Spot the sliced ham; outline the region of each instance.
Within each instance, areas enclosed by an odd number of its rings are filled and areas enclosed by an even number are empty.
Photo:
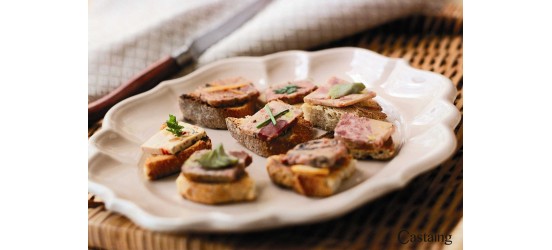
[[[286,126],[290,126],[294,124],[297,118],[303,114],[301,109],[285,103],[280,101],[272,101],[267,104],[271,111],[274,116],[286,109],[290,111],[276,119],[276,121],[283,120],[287,122]],[[257,128],[258,125],[263,122],[271,118],[264,107],[259,110],[253,116],[249,116],[244,119],[240,126],[241,132],[251,135],[258,135],[262,128]],[[273,125],[271,121],[267,126],[271,124]],[[284,127],[283,130],[284,130],[288,127]],[[267,135],[271,134],[267,132],[268,134],[264,133]]]
[[[269,123],[269,124],[261,128],[258,134],[258,135],[261,140],[269,141],[277,137],[293,124],[285,120],[277,120],[276,125],[272,124],[274,123]]]

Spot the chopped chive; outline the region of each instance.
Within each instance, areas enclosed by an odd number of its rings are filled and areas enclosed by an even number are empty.
[[[269,106],[268,105],[264,105],[266,106],[264,107],[267,112],[268,113],[273,124],[274,125],[276,125],[276,121],[271,111]]]
[[[270,118],[266,120],[256,126],[258,128],[264,127],[265,126],[269,123],[270,123],[272,119]],[[284,110],[280,112],[274,116],[274,119],[278,118],[283,115],[287,113],[288,111],[289,113],[289,109],[285,109],[287,110]]]

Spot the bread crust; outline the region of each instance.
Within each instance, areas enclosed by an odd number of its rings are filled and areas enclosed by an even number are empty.
[[[235,182],[221,183],[213,183],[195,182],[188,179],[182,174],[179,175],[176,181],[178,191],[181,196],[192,201],[205,204],[220,204],[243,201],[251,201],[256,199],[256,190],[254,181],[246,174],[236,181]]]
[[[186,94],[179,96],[179,106],[185,120],[190,121],[201,126],[214,129],[226,129],[227,127],[225,120],[228,117],[237,117],[239,118],[254,114],[256,110],[256,98],[253,98],[249,101],[243,104],[235,106],[216,108],[206,103],[191,95]]]
[[[348,113],[354,114],[361,117],[365,117],[378,120],[385,120],[388,116],[381,111],[381,107],[374,100],[368,103],[361,103],[346,107],[339,108],[316,105],[305,103],[301,106],[305,119],[311,122],[316,127],[328,131],[333,131],[343,114]]]
[[[149,156],[146,160],[143,168],[145,177],[149,180],[155,180],[167,176],[180,172],[183,164],[193,153],[199,150],[206,149],[212,149],[212,144],[210,138],[204,137],[193,144],[189,147],[181,151],[175,155],[153,155]]]
[[[318,197],[325,197],[334,195],[344,180],[350,177],[354,172],[356,168],[356,160],[350,159],[340,167],[331,170],[330,174],[327,176],[300,174],[292,172],[290,167],[284,165],[282,162],[284,155],[273,155],[267,159],[267,171],[272,181],[276,184],[280,186],[293,189],[297,193],[307,196]]]
[[[369,158],[377,160],[386,160],[390,159],[395,156],[396,151],[394,143],[391,136],[384,144],[383,146],[376,148],[364,148],[358,147],[352,143],[346,140],[343,140],[347,146],[352,156],[356,159],[369,159]]]
[[[310,140],[314,138],[316,134],[312,127],[311,123],[306,120],[301,116],[299,116],[297,121],[288,131],[274,139],[269,141],[262,140],[255,135],[251,135],[241,132],[239,126],[244,120],[240,118],[231,118],[233,117],[226,118],[227,127],[233,138],[237,140],[241,144],[253,152],[261,156],[266,157],[271,156],[269,155],[283,154],[296,145]]]

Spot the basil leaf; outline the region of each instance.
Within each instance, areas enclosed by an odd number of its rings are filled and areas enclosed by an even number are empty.
[[[360,83],[350,83],[346,84],[340,84],[332,86],[329,91],[329,95],[332,99],[336,99],[350,94],[355,94],[360,92],[365,89],[365,88],[364,84]]]
[[[232,156],[227,155],[224,149],[222,144],[219,144],[215,149],[208,152],[200,156],[197,160],[202,167],[210,169],[217,169],[226,167],[231,166],[237,163],[238,159]]]
[[[299,87],[295,85],[286,85],[286,86],[279,89],[273,91],[274,93],[279,94],[291,94],[295,92],[296,92]]]

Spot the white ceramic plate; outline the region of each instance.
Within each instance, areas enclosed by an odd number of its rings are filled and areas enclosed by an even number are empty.
[[[456,90],[450,80],[438,74],[412,68],[404,60],[388,58],[367,50],[356,48],[339,48],[314,52],[292,51],[278,53],[262,57],[241,57],[222,60],[203,67],[184,77],[164,82],[152,90],[128,99],[118,104],[107,113],[101,129],[90,138],[88,168],[89,190],[103,199],[108,209],[121,213],[142,227],[158,231],[200,231],[221,232],[257,230],[329,219],[343,214],[383,194],[402,187],[417,175],[435,167],[450,156],[457,146],[453,130],[460,120],[459,110],[452,104],[456,94]],[[389,161],[359,161],[356,172],[343,186],[337,194],[326,198],[308,198],[278,187],[272,184],[265,169],[266,159],[253,154],[253,163],[247,170],[257,184],[258,198],[255,202],[213,206],[197,204],[181,198],[177,192],[175,182],[176,176],[153,182],[146,181],[142,176],[141,162],[143,157],[139,146],[159,129],[160,124],[167,120],[168,114],[175,114],[181,120],[177,96],[195,89],[198,85],[220,78],[235,76],[243,76],[253,81],[261,91],[273,83],[309,78],[320,85],[333,75],[352,81],[362,82],[378,94],[377,99],[389,116],[388,120],[396,124],[399,129],[393,138],[401,147],[397,156]],[[239,149],[249,151],[236,142],[226,130],[206,130],[214,145],[223,143],[227,150]]]

